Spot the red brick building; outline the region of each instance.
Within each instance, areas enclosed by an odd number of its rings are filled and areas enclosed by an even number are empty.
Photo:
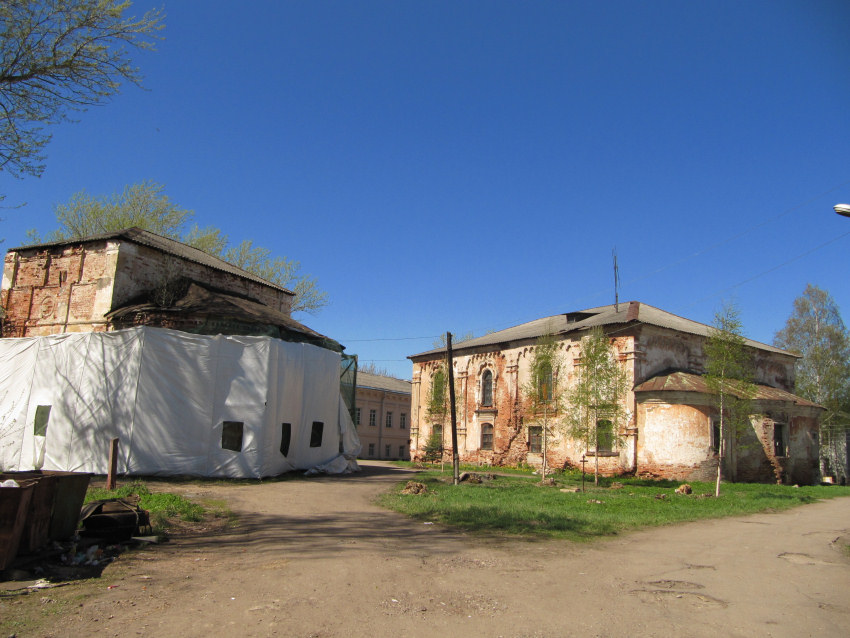
[[[10,249],[5,258],[0,299],[4,313],[2,334],[6,337],[38,336],[71,332],[107,331],[135,325],[152,325],[205,334],[259,334],[314,343],[339,351],[340,345],[292,319],[290,315],[294,293],[191,246],[138,228],[131,228],[76,240],[52,242]]]
[[[544,419],[549,427],[547,461],[550,467],[579,466],[582,456],[608,474],[627,474],[706,481],[715,475],[718,459],[718,421],[714,401],[703,380],[705,356],[702,348],[712,328],[636,301],[547,317],[455,345],[453,363],[457,400],[458,446],[461,460],[494,465],[542,462],[541,436]],[[769,345],[747,340],[755,374],[756,394],[751,403],[750,430],[726,441],[728,453],[724,477],[734,480],[809,483],[818,481],[818,425],[822,408],[793,394],[797,356]],[[616,436],[593,449],[567,436],[562,426],[570,406],[561,402],[548,415],[528,413],[522,392],[530,380],[530,367],[538,337],[549,334],[556,340],[559,365],[553,372],[552,384],[564,389],[574,381],[581,358],[581,338],[597,325],[606,333],[629,383],[623,410],[627,416]],[[413,402],[412,458],[420,458],[433,431],[441,432],[444,448],[450,453],[447,418],[434,416],[429,403],[434,383],[442,383],[446,368],[444,347],[408,357],[413,361]]]

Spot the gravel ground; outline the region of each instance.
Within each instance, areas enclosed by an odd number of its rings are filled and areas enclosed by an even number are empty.
[[[252,484],[174,484],[173,489],[196,497],[224,499],[240,517],[239,526],[206,536],[179,538],[167,544],[127,554],[106,569],[81,604],[58,616],[39,636],[273,636],[312,637],[503,636],[507,637],[614,636],[837,636],[850,634],[850,561],[844,549],[850,534],[850,498],[839,498],[782,512],[691,523],[637,532],[584,545],[561,541],[506,540],[466,534],[412,520],[373,505],[375,496],[414,473],[377,462],[363,462],[363,472],[351,476]]]

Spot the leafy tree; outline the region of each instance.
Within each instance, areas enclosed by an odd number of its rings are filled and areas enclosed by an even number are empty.
[[[319,289],[315,279],[300,272],[300,263],[285,258],[273,257],[268,249],[253,245],[252,241],[245,241],[233,247],[229,246],[228,237],[219,229],[211,226],[203,228],[191,223],[195,212],[177,206],[167,196],[162,185],[147,181],[125,187],[122,192],[107,196],[93,197],[82,191],[73,195],[68,203],[57,205],[54,210],[59,227],[43,236],[32,230],[27,233],[32,243],[78,239],[93,235],[116,231],[135,226],[196,247],[295,293],[292,310],[315,313],[327,304],[327,294]]]
[[[423,455],[425,462],[435,462],[442,459],[443,452],[442,427],[438,428],[433,428],[424,448]]]
[[[619,437],[620,425],[626,413],[624,402],[628,386],[628,377],[618,361],[609,339],[600,327],[595,327],[581,341],[581,358],[576,370],[576,379],[566,394],[571,408],[567,418],[567,431],[571,437],[583,441],[588,449],[593,448],[595,461],[594,480],[598,486],[599,470],[599,454],[602,445],[609,446]]]
[[[69,118],[69,114],[103,102],[116,93],[124,80],[139,85],[141,75],[131,61],[128,49],[152,49],[158,33],[163,27],[161,11],[148,11],[141,18],[124,15],[132,3],[127,0],[4,0],[0,5],[0,167],[16,177],[41,175],[44,170],[45,148],[52,137],[45,129]]]
[[[273,257],[270,250],[264,247],[254,246],[252,240],[245,240],[236,246],[228,248],[221,256],[224,260],[281,286],[291,290],[296,294],[292,310],[314,312],[327,304],[327,293],[319,290],[315,279],[308,275],[300,274],[300,262],[291,260],[284,257]]]
[[[542,477],[545,481],[548,465],[547,454],[548,440],[551,428],[556,418],[560,394],[557,381],[557,373],[561,363],[558,353],[558,346],[553,335],[546,334],[539,337],[531,353],[529,379],[523,388],[523,394],[526,412],[534,418],[543,417],[541,428],[542,440]]]
[[[704,345],[704,352],[706,359],[705,381],[713,395],[718,412],[719,420],[718,462],[716,480],[715,495],[719,497],[723,462],[728,456],[728,443],[731,437],[737,438],[742,431],[749,426],[749,403],[755,392],[755,387],[752,381],[751,358],[742,335],[742,325],[737,307],[728,302],[715,315],[713,328]]]
[[[797,363],[796,392],[801,396],[824,406],[831,411],[847,410],[850,399],[850,334],[845,326],[836,303],[829,293],[809,283],[802,295],[795,300],[793,310],[784,327],[774,336],[774,345],[801,354],[803,358]]]
[[[829,293],[809,283],[802,295],[794,301],[793,310],[783,329],[776,333],[773,345],[802,354],[802,359],[797,363],[796,393],[825,407],[826,412],[821,422],[821,455],[831,468],[838,468],[836,446],[842,438],[850,420],[850,335],[842,319],[837,305]]]
[[[449,408],[448,376],[442,364],[435,371],[432,377],[431,384],[428,392],[426,410],[429,419],[444,422]]]

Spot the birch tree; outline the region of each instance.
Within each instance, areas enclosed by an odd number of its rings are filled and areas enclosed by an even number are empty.
[[[558,371],[561,365],[561,359],[558,354],[558,346],[553,335],[547,334],[538,338],[530,357],[530,371],[529,380],[523,388],[523,394],[527,413],[533,418],[538,419],[542,418],[541,432],[542,438],[541,454],[542,458],[542,479],[545,481],[548,467],[548,442],[551,429],[557,416],[560,391],[558,380]]]
[[[581,341],[581,356],[576,370],[574,382],[567,391],[569,410],[567,418],[567,432],[573,438],[583,441],[587,450],[593,449],[594,459],[594,484],[599,485],[599,455],[603,444],[612,444],[619,439],[620,426],[626,413],[624,402],[628,386],[627,372],[619,365],[609,338],[600,327],[595,327]]]
[[[797,364],[795,392],[801,396],[825,407],[826,411],[821,421],[820,441],[821,457],[824,461],[824,471],[841,473],[841,455],[837,447],[843,445],[844,435],[850,422],[850,335],[841,317],[839,309],[830,293],[809,283],[801,296],[795,299],[792,312],[783,329],[775,334],[774,345],[803,355]]]
[[[740,431],[749,426],[749,403],[756,389],[752,381],[751,358],[742,335],[742,324],[737,306],[727,302],[715,315],[713,328],[704,345],[704,352],[706,359],[705,381],[713,395],[720,422],[718,448],[718,462],[716,476],[715,496],[719,496],[722,477],[722,468],[724,461],[728,461],[730,439],[738,439]]]

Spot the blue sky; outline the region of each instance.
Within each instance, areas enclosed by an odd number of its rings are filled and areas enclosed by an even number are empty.
[[[400,377],[410,378],[408,355],[430,349],[436,336],[448,330],[479,335],[540,317],[613,302],[612,248],[618,252],[622,299],[641,301],[708,324],[725,298],[738,303],[747,336],[769,343],[788,317],[794,300],[810,281],[829,291],[850,320],[850,219],[835,215],[831,206],[850,199],[850,3],[837,1],[658,2],[370,2],[169,2],[164,3],[167,26],[157,52],[137,54],[146,90],[127,85],[110,103],[54,128],[44,177],[16,180],[0,172],[6,204],[28,204],[5,212],[0,229],[6,248],[24,244],[26,228],[52,229],[54,207],[75,193],[108,194],[145,179],[160,182],[173,201],[196,212],[196,222],[221,226],[234,242],[249,239],[300,262],[329,294],[331,303],[317,315],[297,318]],[[135,2],[135,14],[161,3]]]

